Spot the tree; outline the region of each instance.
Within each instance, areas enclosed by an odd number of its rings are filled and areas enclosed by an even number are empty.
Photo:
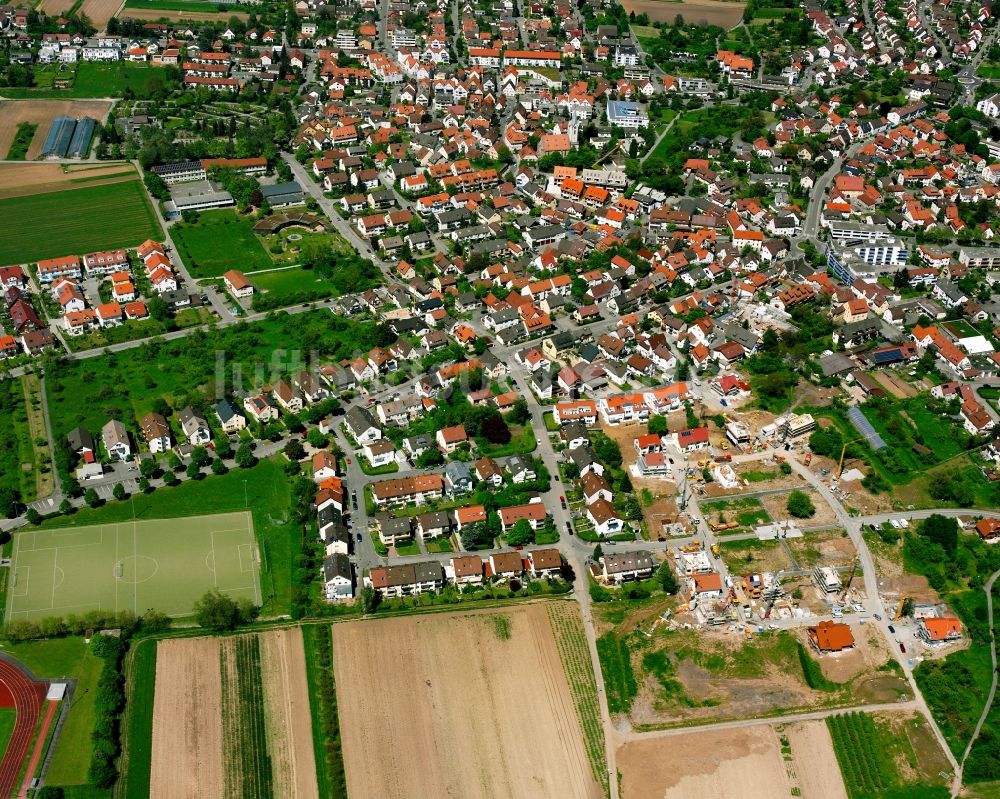
[[[175,472],[181,469],[183,465],[179,457],[175,452],[171,452],[168,456],[168,466],[170,470]]]
[[[320,431],[318,427],[310,429],[307,436],[308,443],[315,449],[321,449],[325,447],[328,442],[327,436]]]
[[[199,465],[193,460],[188,464],[186,470],[186,474],[189,479],[197,479],[201,474],[201,469]]]
[[[444,462],[444,457],[440,450],[436,447],[430,447],[423,451],[418,457],[415,464],[418,468],[427,468],[431,466],[439,465]]]
[[[35,509],[29,507],[25,515],[26,520],[29,524],[36,525],[40,524],[42,520],[41,514]]]
[[[95,508],[100,503],[100,499],[96,491],[92,487],[85,492],[84,500],[88,507]]]
[[[222,475],[228,473],[228,468],[222,459],[221,458],[212,460],[211,467],[212,473],[216,475]]]
[[[371,586],[364,586],[360,592],[360,596],[363,612],[367,614],[374,613],[377,609],[381,602],[381,594]]]
[[[141,493],[148,493],[151,489],[151,485],[148,479],[142,476],[138,482],[138,487]]]
[[[113,496],[116,500],[121,501],[125,499],[127,495],[126,491],[123,484],[117,483],[113,489]]]
[[[283,451],[286,457],[291,461],[298,461],[305,457],[305,450],[301,443],[298,439],[291,439],[285,446]]]
[[[786,507],[787,511],[795,518],[808,518],[813,516],[816,511],[814,504],[807,494],[798,490],[794,490],[789,495]]]
[[[667,433],[668,429],[667,420],[665,416],[661,415],[652,415],[649,419],[647,427],[648,433],[652,434],[661,435]]]
[[[250,468],[255,465],[257,460],[248,442],[243,441],[236,452],[235,459],[236,464],[241,468]]]
[[[155,459],[151,458],[147,458],[140,462],[140,473],[143,478],[152,478],[156,473],[158,469],[158,465]]]
[[[533,543],[535,538],[535,532],[527,520],[521,519],[514,524],[507,534],[507,543],[511,546],[522,546],[526,544]]]
[[[221,436],[215,440],[215,451],[219,458],[229,458],[232,454],[232,446],[230,440],[225,436]]]
[[[15,490],[8,488],[0,488],[0,515],[9,518],[15,518],[16,514],[19,497]]]
[[[210,459],[207,449],[203,446],[195,446],[192,450],[190,456],[191,462],[196,464],[199,467],[205,466],[209,463]]]
[[[939,514],[933,514],[921,523],[918,529],[920,535],[940,545],[949,556],[953,556],[958,544],[958,525],[955,519],[946,517]]]
[[[779,468],[781,473],[784,475],[788,475],[792,473],[792,468],[790,464],[786,462],[782,462]]]
[[[603,555],[603,550],[599,542],[594,549],[593,555],[593,559],[595,562],[600,560]]]
[[[216,590],[212,590],[203,595],[195,604],[194,613],[199,625],[204,628],[219,631],[226,631],[233,630],[236,626],[252,621],[256,614],[256,608],[248,601],[237,602]]]
[[[507,414],[507,418],[510,423],[516,425],[524,425],[530,418],[530,411],[527,402],[524,397],[518,397],[511,409]]]
[[[64,515],[71,513],[73,509],[73,507],[69,500],[64,498],[60,504],[59,508],[59,512]]]
[[[664,561],[658,568],[655,576],[663,591],[668,594],[675,594],[678,589],[678,581],[669,561]]]
[[[36,795],[36,799],[64,799],[65,794],[62,787],[44,786]]]

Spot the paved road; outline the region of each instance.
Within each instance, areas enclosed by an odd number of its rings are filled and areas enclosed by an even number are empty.
[[[1000,574],[1000,569],[992,574],[984,586],[987,600],[987,617],[989,621],[992,670],[992,678],[990,690],[984,707],[973,734],[964,752],[952,786],[951,797],[957,797],[961,789],[963,780],[965,764],[974,744],[980,733],[993,704],[997,688],[998,675],[997,670],[998,663],[997,658],[993,608],[993,587]]]

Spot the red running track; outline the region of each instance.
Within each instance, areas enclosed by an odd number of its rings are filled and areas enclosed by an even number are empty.
[[[0,797],[10,797],[14,791],[19,774],[31,743],[40,714],[43,700],[47,693],[47,684],[33,682],[18,668],[8,661],[0,658],[0,700],[9,699],[16,712],[15,725],[6,749],[0,763]]]

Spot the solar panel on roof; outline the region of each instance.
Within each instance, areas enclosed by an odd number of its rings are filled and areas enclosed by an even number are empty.
[[[880,351],[872,353],[872,359],[877,364],[886,364],[903,360],[901,352],[897,349]]]

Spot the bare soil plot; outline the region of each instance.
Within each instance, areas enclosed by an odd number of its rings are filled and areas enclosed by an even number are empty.
[[[80,13],[87,16],[95,27],[100,31],[104,31],[109,20],[114,17],[123,4],[123,0],[84,0],[80,9]]]
[[[261,651],[269,750],[271,754],[275,795],[292,799],[314,799],[318,794],[307,681],[301,628],[268,632],[261,635]]]
[[[783,760],[778,736],[769,725],[745,729],[701,732],[630,742],[618,749],[616,760],[621,777],[621,794],[624,799],[687,799],[704,796],[733,797],[744,799],[772,799],[791,795],[792,783]]]
[[[76,0],[42,0],[37,9],[51,16],[61,15],[71,10]]]
[[[904,399],[911,398],[917,395],[918,391],[912,384],[908,383],[900,378],[894,373],[890,371],[880,370],[876,370],[870,374],[880,384],[893,396],[897,398]]]
[[[16,135],[18,125],[26,121],[39,126],[25,157],[29,160],[37,158],[44,143],[51,121],[57,117],[63,115],[78,117],[88,116],[100,122],[104,122],[112,104],[107,101],[77,100],[0,100],[0,158],[5,157]]]
[[[197,638],[166,640],[158,643],[153,721],[150,799],[205,799],[224,796],[224,778],[221,713],[220,638]]]
[[[831,737],[825,721],[810,721],[788,725],[781,730],[781,734],[788,742],[791,752],[794,777],[803,798],[810,799],[847,799],[847,794],[833,747]]]
[[[342,623],[333,626],[334,663],[348,792],[352,799],[428,796],[495,797],[599,797],[603,792],[593,780],[576,713],[545,606],[536,604],[509,609]]]
[[[835,682],[843,683],[856,677],[867,670],[874,673],[889,661],[889,653],[881,637],[873,627],[852,624],[851,628],[855,639],[855,644],[853,648],[836,653],[827,653],[816,656],[824,676]],[[802,638],[804,644],[809,645],[804,634]]]
[[[156,21],[163,19],[170,21],[189,21],[193,22],[216,21],[226,21],[234,16],[244,22],[248,20],[248,13],[231,11],[222,12],[190,11],[126,8],[118,16],[137,20]]]
[[[837,567],[850,565],[856,554],[856,550],[851,539],[840,530],[833,529],[804,534],[802,538],[788,539],[787,543],[800,567],[810,569],[818,565]]]
[[[801,527],[817,527],[836,524],[838,520],[834,511],[817,491],[804,487],[799,489],[808,495],[816,510],[814,515],[806,519],[795,519],[787,512],[788,493],[775,494],[766,496],[760,498],[761,503],[776,522],[791,520]]]

